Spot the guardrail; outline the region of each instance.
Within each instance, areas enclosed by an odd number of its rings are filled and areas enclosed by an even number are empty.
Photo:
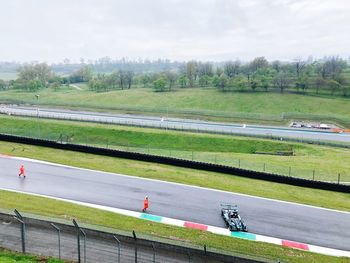
[[[22,143],[27,144],[67,150],[114,157],[136,160],[171,165],[175,166],[222,173],[238,176],[286,184],[305,187],[327,190],[348,193],[350,193],[350,185],[341,184],[338,179],[338,183],[334,183],[312,180],[280,175],[271,173],[255,171],[244,169],[223,165],[188,160],[170,157],[154,155],[111,149],[75,144],[65,143],[61,143],[54,141],[30,138],[4,134],[0,134],[0,140],[11,142]]]

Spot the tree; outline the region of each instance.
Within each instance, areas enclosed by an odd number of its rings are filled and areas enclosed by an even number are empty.
[[[252,73],[253,72],[254,72],[258,70],[259,69],[265,68],[268,67],[269,64],[265,57],[256,57],[249,65],[249,67]]]
[[[71,75],[69,76],[70,82],[71,83],[88,82],[93,78],[93,71],[91,66],[83,66],[83,67],[79,69],[79,70],[75,72]]]
[[[307,64],[306,61],[304,61],[299,57],[295,59],[294,66],[296,74],[296,78],[299,79],[300,79],[303,74]]]
[[[265,90],[265,92],[267,92],[269,87],[270,87],[271,82],[269,78],[267,76],[263,75],[264,76],[260,76],[260,80],[261,88]]]
[[[35,64],[25,65],[18,68],[18,79],[20,79],[25,85],[29,90],[29,86],[32,89],[37,90],[32,85],[36,85],[41,88],[48,87],[49,82],[50,78],[52,78],[53,74],[51,68],[45,63],[37,63],[39,64]],[[35,81],[33,80],[41,82],[40,83],[42,84],[38,85],[38,82],[34,82],[28,83],[31,81]]]
[[[250,81],[250,86],[253,91],[254,91],[261,85],[259,77],[255,76],[254,74]]]
[[[325,87],[327,82],[324,78],[320,77],[316,77],[314,80],[314,85],[316,89],[316,94],[319,94],[319,90],[324,88]]]
[[[119,88],[119,75],[117,71],[113,71],[109,76],[108,75],[106,81],[109,87],[114,90],[118,88]]]
[[[132,70],[128,70],[127,72],[126,70],[125,77],[125,78],[128,89],[130,89],[133,81],[134,72]]]
[[[273,82],[275,86],[276,87],[280,89],[281,93],[283,93],[284,89],[286,89],[289,85],[291,81],[288,75],[284,72],[279,72],[275,78],[274,77]]]
[[[168,88],[169,86],[169,92],[175,84],[177,77],[176,73],[175,73],[171,71],[166,71],[165,74],[167,81],[169,85]]]
[[[282,68],[282,63],[280,61],[276,60],[275,62],[274,60],[271,64],[272,70],[273,68],[276,72],[280,72]]]
[[[188,80],[187,76],[184,74],[182,74],[180,75],[178,80],[181,88],[185,88],[187,86]]]
[[[207,87],[209,84],[211,80],[211,77],[207,75],[204,75],[200,77],[199,80],[199,86],[202,87]]]
[[[36,79],[28,81],[26,85],[29,92],[30,90],[31,92],[40,90],[43,86],[42,82],[39,80],[34,80]]]
[[[5,90],[7,88],[7,84],[4,80],[0,79],[0,90]]]
[[[266,91],[268,90],[268,89],[271,85],[271,81],[275,76],[277,72],[273,69],[269,68],[259,68],[252,76],[252,78],[255,83],[254,82],[255,86],[254,88],[251,83],[251,86],[254,91],[257,87],[260,87]]]
[[[231,62],[226,62],[224,65],[224,73],[230,78],[234,77],[235,76],[239,73],[240,65],[241,64],[240,61],[236,60],[235,62],[229,61]]]
[[[204,63],[199,62],[198,65],[198,74],[199,78],[203,77],[204,76],[213,76],[213,66],[212,64],[208,62]]]
[[[166,86],[167,82],[166,77],[164,74],[162,74],[153,82],[153,86],[156,92],[162,92],[166,91]]]
[[[243,74],[241,74],[237,75],[234,79],[233,77],[233,83],[232,83],[234,88],[238,89],[239,91],[243,91],[247,88],[248,84],[248,80],[247,79]]]
[[[198,72],[198,65],[196,61],[190,61],[186,63],[186,73],[188,80],[189,85],[190,87],[194,87]]]
[[[221,74],[221,75],[218,80],[218,85],[219,89],[222,89],[220,90],[225,91],[227,86],[228,86],[228,76],[227,78],[226,74]]]
[[[342,72],[345,67],[346,69],[346,61],[338,57],[332,56],[326,58],[324,65],[326,73],[327,74],[329,75],[331,79],[335,80]]]
[[[141,78],[141,82],[142,82],[144,88],[151,82],[151,78],[149,74],[143,74]]]

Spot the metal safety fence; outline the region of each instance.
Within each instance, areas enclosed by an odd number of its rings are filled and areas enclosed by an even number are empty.
[[[154,239],[148,239],[143,235],[139,235],[134,231],[131,233],[112,233],[83,227],[73,218],[70,225],[59,222],[54,222],[23,216],[16,208],[13,215],[9,214],[0,213],[0,242],[0,246],[7,249],[20,251],[24,253],[38,254],[57,258],[63,261],[72,261],[81,263],[92,262],[115,262],[119,263],[124,262],[146,263],[167,262],[171,263],[180,262],[196,262],[200,263],[233,262],[241,263],[256,262],[278,262],[247,255],[232,255],[220,253],[204,245],[200,247],[177,242],[164,242]]]

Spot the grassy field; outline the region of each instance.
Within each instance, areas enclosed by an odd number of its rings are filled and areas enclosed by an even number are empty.
[[[142,177],[205,187],[269,198],[282,200],[340,210],[350,211],[350,196],[349,194],[305,188],[240,177],[229,175],[170,166],[145,162],[80,153],[14,143],[0,142],[0,153],[54,162],[79,167]]]
[[[345,126],[350,126],[350,99],[339,97],[320,97],[292,94],[266,93],[262,92],[250,93],[242,93],[238,92],[224,93],[212,88],[205,88],[179,89],[173,92],[161,93],[148,88],[138,88],[100,93],[92,92],[86,89],[78,90],[71,88],[64,88],[58,92],[48,89],[36,93],[15,91],[0,91],[0,102],[13,103],[23,103],[36,104],[35,94],[40,94],[40,105],[46,105],[88,109],[94,110],[139,113],[144,113],[156,115],[164,115],[168,114],[176,116],[216,120],[241,121],[259,123],[284,124],[288,121],[285,117],[292,118],[320,119],[339,122]]]
[[[48,257],[30,255],[26,254],[26,255],[20,253],[14,252],[0,248],[0,263],[49,263],[61,263],[65,262],[61,260],[46,258]]]
[[[347,258],[338,258],[316,254],[265,243],[249,241],[221,236],[202,231],[171,226],[124,216],[100,210],[85,207],[59,201],[4,191],[0,191],[0,207],[11,210],[16,208],[23,212],[27,212],[34,213],[38,215],[61,218],[61,219],[74,218],[81,223],[85,223],[117,229],[119,231],[125,231],[129,232],[134,231],[140,235],[152,236],[154,238],[165,238],[169,241],[172,240],[178,244],[180,240],[184,246],[189,243],[202,246],[206,244],[209,250],[214,249],[231,253],[240,254],[276,260],[277,258],[283,262],[293,262],[342,263],[348,262]],[[1,252],[0,250],[0,263],[1,261]]]
[[[38,123],[35,119],[0,116],[0,132],[35,137],[39,135],[43,138],[54,140],[61,138],[65,140],[69,137],[71,143],[87,144],[99,146],[160,155],[176,157],[192,160],[223,164],[254,170],[271,172],[280,174],[289,175],[289,169],[291,166],[291,176],[328,181],[336,181],[339,173],[341,181],[350,182],[350,149],[335,148],[287,142],[221,135],[190,133],[110,125],[64,121],[46,120],[41,119]],[[295,155],[291,156],[253,154],[257,151],[273,153],[280,151],[293,151]]]

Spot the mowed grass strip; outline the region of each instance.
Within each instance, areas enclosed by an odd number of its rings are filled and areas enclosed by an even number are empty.
[[[285,175],[289,175],[302,178],[337,182],[339,173],[341,182],[350,182],[350,149],[345,149],[311,145],[272,140],[233,136],[170,131],[155,129],[141,128],[80,122],[62,121],[26,118],[4,116],[3,114],[0,118],[0,132],[35,137],[39,135],[43,138],[54,140],[70,138],[71,142],[138,152],[175,157],[185,159],[229,165],[253,170],[270,172]],[[296,155],[290,156],[267,155],[253,154],[257,152],[263,152],[272,153],[293,151]]]
[[[160,180],[204,187],[228,191],[281,200],[282,200],[340,210],[350,211],[350,195],[348,194],[322,190],[305,188],[281,184],[218,173],[209,172],[152,163],[109,157],[95,155],[28,145],[4,142],[0,142],[0,153],[48,161],[68,165],[85,168],[129,175]]]
[[[61,219],[74,218],[79,222],[107,227],[130,232],[134,230],[137,234],[151,235],[155,237],[168,239],[196,245],[207,245],[208,249],[217,249],[217,250],[275,260],[278,259],[284,262],[297,262],[342,263],[348,262],[348,259],[328,256],[302,251],[265,243],[257,242],[222,236],[198,230],[182,228],[138,219],[100,210],[40,197],[36,197],[24,194],[19,194],[6,191],[0,191],[0,207],[6,209],[12,209],[16,208],[23,212],[27,212],[45,216],[61,218]]]

